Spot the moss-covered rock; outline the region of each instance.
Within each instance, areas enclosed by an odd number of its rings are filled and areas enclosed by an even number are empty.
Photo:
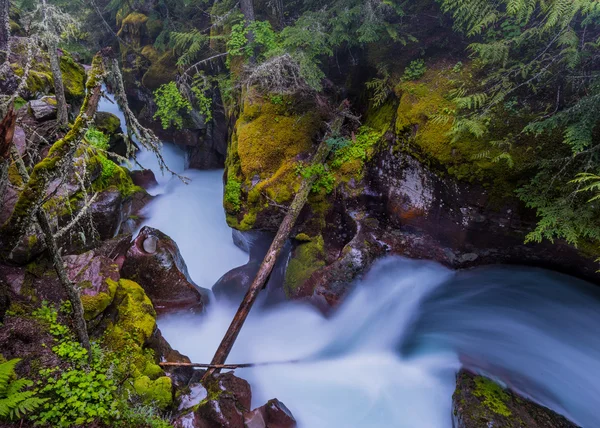
[[[147,404],[152,404],[161,409],[167,408],[172,402],[172,383],[170,378],[166,376],[162,376],[152,381],[148,376],[142,376],[134,381],[133,387],[137,395]]]
[[[291,97],[273,98],[257,94],[252,89],[245,95],[242,111],[231,140],[226,163],[227,169],[227,182],[235,183],[227,185],[225,199],[229,225],[240,230],[247,230],[255,226],[256,222],[275,225],[280,214],[272,216],[272,201],[279,205],[289,203],[300,184],[297,167],[300,160],[309,156],[313,147],[314,139],[322,124],[320,115],[312,102]]]
[[[457,374],[457,384],[453,399],[453,413],[456,428],[477,428],[481,427],[516,428],[526,427],[531,428],[573,428],[577,426],[551,410],[519,396],[513,392],[502,387],[490,379],[462,370]]]
[[[324,241],[321,235],[310,239],[306,234],[299,234],[300,238],[304,241],[293,251],[292,256],[287,266],[284,284],[287,293],[292,294],[295,289],[309,279],[312,274],[319,269],[325,266],[325,258]],[[307,238],[311,240],[306,241]]]
[[[148,43],[149,33],[146,24],[149,19],[147,15],[137,12],[132,12],[125,17],[122,21],[118,36],[122,38],[134,48],[140,48]]]

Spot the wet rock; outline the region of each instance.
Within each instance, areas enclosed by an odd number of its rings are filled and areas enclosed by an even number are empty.
[[[93,251],[89,251],[80,255],[72,255],[64,258],[65,264],[69,278],[72,281],[80,288],[81,299],[83,304],[86,320],[90,321],[100,315],[113,301],[117,285],[120,278],[119,271],[119,266],[110,259],[104,256],[98,255]]]
[[[148,190],[158,185],[155,175],[153,171],[148,169],[142,170],[135,170],[129,172],[131,178],[134,184]]]
[[[497,384],[486,378],[474,374],[462,369],[458,374],[456,388],[453,398],[453,411],[454,427],[459,428],[478,428],[483,427],[506,428],[519,428],[524,426],[530,428],[573,428],[577,426],[555,412],[520,396],[509,390],[503,389]]]
[[[154,351],[155,363],[166,362],[191,363],[190,359],[186,356],[173,349],[162,335],[161,331],[157,328],[145,345]],[[168,377],[172,380],[172,384],[176,390],[180,390],[186,387],[190,382],[194,374],[194,370],[192,367],[178,366],[167,367],[163,367],[163,368]]]
[[[117,154],[121,156],[126,156],[127,152],[127,146],[124,138],[120,120],[116,115],[108,112],[97,112],[94,121],[95,127],[109,137],[109,151]]]
[[[246,414],[245,415],[245,423],[247,428],[293,428],[297,426],[296,421],[291,412],[282,402],[277,399],[270,400],[264,405]]]
[[[230,372],[222,374],[217,374],[211,381],[207,382],[206,389],[198,383],[190,385],[190,393],[182,397],[180,409],[184,414],[175,419],[174,426],[178,428],[208,428],[213,427],[244,428],[244,414],[248,413],[251,403],[251,389],[249,383]],[[192,410],[187,412],[183,409]]]
[[[43,100],[33,100],[28,103],[29,110],[36,121],[40,122],[55,119],[57,114],[57,106]]]
[[[123,204],[124,200],[120,191],[116,188],[110,188],[105,191],[101,192],[93,203],[91,207],[92,216],[94,224],[102,240],[111,239],[115,237],[119,232],[122,224],[127,218],[129,213],[125,212]]]
[[[136,281],[143,287],[155,306],[157,312],[162,313],[179,310],[191,310],[199,313],[208,302],[209,291],[196,286],[189,276],[186,265],[175,242],[169,237],[158,230],[145,226],[128,249],[121,273],[123,277]],[[155,250],[150,253],[146,250]],[[148,239],[149,243],[145,244]]]

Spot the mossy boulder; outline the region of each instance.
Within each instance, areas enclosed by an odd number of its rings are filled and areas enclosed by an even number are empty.
[[[148,376],[142,376],[134,381],[133,386],[136,393],[142,400],[146,404],[152,404],[161,409],[166,409],[172,402],[172,383],[170,378],[166,376],[162,376],[152,381]]]
[[[301,243],[296,247],[288,264],[285,276],[284,284],[287,294],[291,295],[295,289],[309,279],[314,272],[325,266],[325,259],[326,255],[324,247],[324,241],[321,235],[310,239],[306,234],[300,234]],[[307,238],[311,240],[306,241]]]
[[[106,310],[112,302],[116,294],[117,282],[120,278],[119,271],[119,266],[110,259],[102,255],[98,255],[93,251],[89,251],[80,255],[76,255],[68,256],[64,258],[69,278],[81,289],[81,298],[85,311],[84,315],[87,321],[93,320]]]
[[[514,428],[526,427],[531,428],[574,428],[578,426],[561,416],[551,410],[522,397],[512,391],[505,389],[493,381],[482,376],[478,376],[465,370],[458,372],[456,389],[453,395],[453,414],[455,426],[459,428],[477,428],[481,427]]]
[[[140,48],[150,43],[150,33],[148,30],[146,25],[149,20],[148,16],[139,12],[132,12],[125,17],[122,21],[118,36],[122,38],[130,45],[135,48]]]
[[[123,133],[120,119],[114,114],[107,112],[97,112],[94,119],[94,123],[95,127],[109,137],[108,148],[109,151],[125,157],[127,154],[127,148]]]
[[[322,125],[322,118],[313,102],[292,97],[276,97],[262,96],[250,89],[245,96],[242,111],[231,140],[226,163],[227,169],[227,179],[225,201],[230,226],[240,230],[248,230],[255,226],[271,229],[276,229],[281,213],[272,209],[272,201],[276,204],[285,204],[291,201],[301,182],[297,169],[300,160],[308,158],[313,150],[316,136]]]

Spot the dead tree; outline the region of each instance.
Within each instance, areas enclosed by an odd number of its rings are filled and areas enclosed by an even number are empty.
[[[10,8],[10,4],[9,0],[0,0],[0,64],[2,64],[7,60],[8,54],[10,31],[9,14]]]
[[[57,104],[57,123],[59,127],[65,127],[68,123],[68,114],[62,73],[60,69],[60,60],[58,56],[58,42],[65,24],[68,20],[64,20],[62,12],[48,7],[46,0],[42,0],[41,11],[42,21],[41,26],[46,30],[41,34],[47,47],[51,70],[54,82],[55,93]]]
[[[103,58],[113,55],[111,49],[105,49],[94,57],[86,86],[86,94],[80,112],[69,131],[64,137],[53,144],[45,159],[35,165],[31,173],[30,178],[19,195],[18,199],[12,214],[0,230],[0,248],[4,257],[8,257],[19,241],[33,220],[38,210],[42,205],[46,196],[48,185],[52,180],[60,176],[71,163],[75,152],[79,146],[83,136],[87,129],[88,122],[92,120],[96,112],[101,93],[101,87],[105,70]]]
[[[90,340],[87,331],[87,327],[84,315],[84,310],[79,291],[69,278],[66,271],[63,259],[52,230],[47,214],[41,205],[36,212],[36,219],[43,233],[47,248],[52,258],[53,264],[61,285],[65,292],[71,304],[73,312],[72,320],[76,333],[81,344],[88,352],[88,356],[91,356]],[[17,166],[18,171],[24,183],[28,183],[30,179],[26,169],[25,165],[16,148],[12,146],[11,151],[13,159]]]
[[[202,380],[207,381],[214,373],[219,371],[218,367],[224,365],[242,327],[258,295],[265,285],[272,271],[277,259],[295,224],[300,213],[305,205],[314,183],[319,176],[313,174],[309,177],[304,179],[286,214],[253,282],[244,297],[210,364],[211,368],[207,370]],[[324,164],[331,150],[326,136],[319,145],[311,161],[312,165]],[[346,102],[345,102],[330,126],[330,135],[337,135],[343,125]]]
[[[11,105],[6,115],[0,123],[0,211],[3,207],[3,196],[9,180],[8,177],[8,171],[10,164],[10,149],[13,139],[16,123],[16,116]]]

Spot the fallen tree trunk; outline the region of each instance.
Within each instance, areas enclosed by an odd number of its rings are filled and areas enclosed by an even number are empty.
[[[211,362],[211,366],[203,376],[202,381],[208,380],[214,373],[219,371],[218,367],[224,364],[259,293],[266,283],[272,271],[277,259],[295,224],[297,219],[307,200],[318,175],[313,175],[304,179],[287,212],[253,282],[244,297]],[[316,165],[324,163],[330,153],[331,148],[324,137],[311,161],[312,165]],[[345,101],[330,127],[331,134],[337,134],[341,128],[345,117],[341,113],[346,105]]]
[[[265,366],[271,365],[286,364],[290,364],[297,363],[301,360],[292,360],[288,361],[257,363],[229,364],[216,364],[194,363],[163,362],[158,364],[162,367],[185,367],[217,369],[229,369],[234,370],[240,368],[245,368]]]

